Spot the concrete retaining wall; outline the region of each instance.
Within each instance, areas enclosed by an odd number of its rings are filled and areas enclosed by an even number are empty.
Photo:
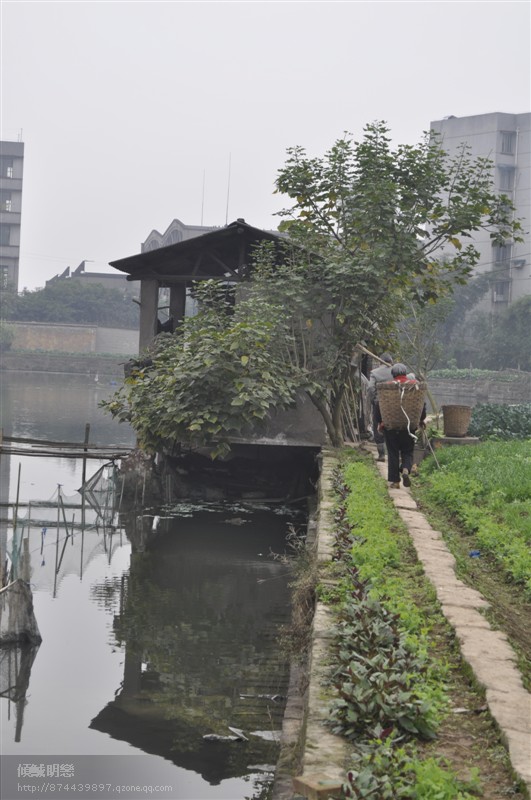
[[[109,328],[87,325],[65,325],[31,322],[9,322],[15,334],[12,349],[17,350],[44,351],[50,352],[77,353],[131,354],[135,356],[138,352],[139,334],[138,330],[131,329]]]
[[[525,403],[531,403],[531,377],[530,373],[525,373],[516,381],[507,382],[488,380],[467,380],[433,379],[428,382],[429,388],[439,406],[446,404],[451,405],[468,405],[473,407],[480,403],[489,403],[505,405]]]
[[[59,353],[28,353],[22,354],[10,352],[0,353],[0,370],[47,372],[107,376],[121,381],[124,377],[124,366],[125,357],[80,354],[76,355],[67,355]]]

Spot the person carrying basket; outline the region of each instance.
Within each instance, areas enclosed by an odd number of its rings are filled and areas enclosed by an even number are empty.
[[[406,387],[420,386],[415,378],[408,377],[408,369],[403,363],[395,363],[391,368],[392,380],[381,384],[378,388],[378,395],[375,410],[375,421],[379,432],[384,436],[388,459],[388,479],[391,488],[400,488],[400,477],[405,487],[411,486],[410,476],[413,464],[414,447],[417,439],[415,432],[419,423],[422,428],[426,417],[426,404],[424,403],[420,412],[420,417],[413,418],[407,407],[407,393],[411,390]],[[400,413],[393,419],[389,417],[387,421],[382,413],[382,395],[386,395],[388,387],[396,387],[397,390],[392,392],[394,399],[400,404]]]

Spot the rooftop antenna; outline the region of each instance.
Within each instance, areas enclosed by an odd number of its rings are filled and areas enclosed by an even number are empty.
[[[231,167],[231,153],[229,153],[229,157],[228,180],[227,190],[226,211],[226,216],[225,225],[229,224],[228,223],[228,219],[229,199],[230,189]]]
[[[205,169],[203,172],[202,194],[201,215],[201,226],[203,226],[204,201],[205,197]]]

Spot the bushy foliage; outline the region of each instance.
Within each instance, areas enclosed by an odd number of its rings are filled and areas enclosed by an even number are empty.
[[[0,349],[4,350],[8,350],[10,349],[14,339],[14,334],[13,327],[11,326],[3,320],[0,319]]]
[[[428,373],[433,376],[433,369],[440,365],[449,365],[457,354],[462,355],[464,344],[471,340],[471,328],[468,315],[488,290],[490,286],[490,274],[482,274],[450,288],[447,294],[434,302],[422,306],[417,303],[410,303],[397,328],[397,348],[400,353],[400,357],[412,370],[415,374],[427,377]],[[476,347],[477,343],[470,342],[471,346]]]
[[[232,290],[214,281],[204,281],[195,292],[202,311],[196,316],[186,319],[176,335],[161,336],[148,366],[135,369],[118,392],[101,405],[121,421],[128,420],[137,432],[140,445],[149,452],[154,452],[175,441],[192,446],[210,446],[214,456],[227,452],[229,438],[245,434],[249,426],[259,424],[272,408],[287,407],[294,403],[298,386],[297,371],[282,358],[288,336],[286,313],[267,305],[267,300],[249,292],[234,307]]]
[[[506,405],[496,404],[479,404],[473,409],[469,429],[469,435],[478,437],[482,439],[495,439],[502,440],[531,438],[531,403],[525,404]]]
[[[139,319],[138,306],[132,303],[131,298],[125,298],[118,289],[109,289],[100,284],[85,284],[78,280],[69,279],[51,283],[43,289],[25,292],[13,298],[10,307],[10,319],[17,321],[46,322],[64,324],[87,324],[111,327],[122,327],[137,328]]]
[[[477,353],[474,362],[480,367],[491,369],[504,369],[511,368],[531,371],[531,348],[529,344],[529,333],[531,329],[531,295],[526,295],[510,305],[500,314],[493,317],[484,313],[477,314],[475,324],[475,336],[477,343]]]
[[[369,339],[377,346],[389,338],[409,301],[420,308],[447,296],[457,284],[465,284],[479,255],[470,240],[470,230],[489,229],[493,241],[504,241],[508,235],[518,237],[519,223],[510,219],[508,198],[497,197],[492,191],[489,162],[483,159],[473,160],[465,147],[455,160],[450,160],[436,138],[428,137],[420,145],[391,148],[385,123],[366,125],[363,140],[355,143],[347,133],[321,158],[310,158],[302,147],[289,148],[287,162],[276,181],[277,190],[291,198],[293,205],[279,213],[284,218],[280,227],[300,249],[294,256],[306,272],[306,286],[319,286],[320,292],[307,319],[327,341],[327,358],[321,362],[319,376],[325,389],[318,398],[328,413],[327,426],[334,444],[340,444],[340,410],[348,377],[353,343]],[[449,248],[443,260],[439,254],[442,246]]]

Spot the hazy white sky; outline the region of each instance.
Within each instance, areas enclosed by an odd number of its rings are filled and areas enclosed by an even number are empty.
[[[141,243],[153,228],[163,232],[175,217],[188,224],[222,225],[239,217],[258,227],[275,228],[279,220],[273,214],[285,203],[273,193],[275,178],[290,146],[303,145],[311,155],[321,155],[346,129],[359,138],[366,123],[385,119],[396,143],[416,144],[434,119],[496,112],[523,113],[530,110],[530,0],[493,2],[373,0],[358,2],[252,2],[99,1],[35,2],[1,0],[1,138],[25,141],[20,288],[43,286],[46,279],[87,259],[89,271],[112,271],[107,262],[139,252]]]

